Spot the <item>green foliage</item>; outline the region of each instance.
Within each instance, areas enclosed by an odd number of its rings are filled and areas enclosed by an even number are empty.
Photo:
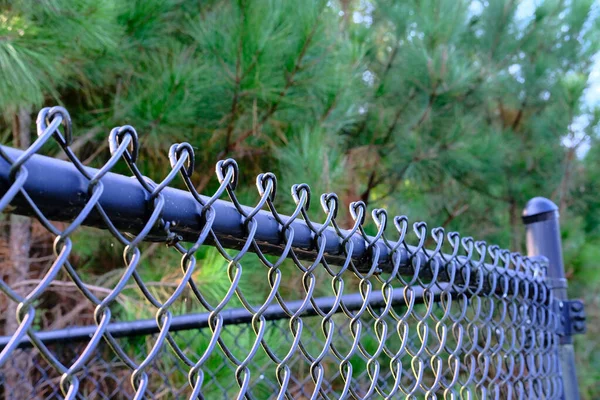
[[[276,155],[280,163],[281,172],[280,176],[283,182],[294,182],[298,177],[302,177],[305,182],[310,184],[312,193],[317,196],[335,190],[344,189],[347,176],[346,172],[345,156],[340,147],[341,137],[328,133],[325,129],[319,128],[312,131],[306,128],[297,133],[290,135],[287,143],[277,149]]]
[[[433,1],[354,0],[341,2],[277,0],[145,1],[20,1],[2,3],[0,14],[0,108],[5,118],[0,127],[3,137],[8,137],[17,108],[62,103],[72,112],[76,133],[99,127],[102,131],[83,144],[77,153],[100,164],[107,158],[106,135],[112,127],[131,123],[138,131],[142,147],[140,167],[156,181],[169,169],[166,155],[171,142],[189,141],[196,150],[196,182],[206,194],[217,186],[212,169],[218,158],[235,157],[241,168],[240,182],[252,182],[257,172],[272,170],[278,175],[278,208],[289,213],[293,206],[288,187],[306,181],[313,189],[311,216],[323,218],[317,199],[322,192],[337,192],[344,206],[361,198],[371,207],[385,207],[395,214],[402,214],[520,251],[524,248],[520,212],[528,198],[545,195],[559,203],[563,220],[564,251],[573,287],[588,292],[598,284],[596,263],[600,241],[600,139],[597,132],[600,110],[584,101],[592,66],[600,45],[599,5],[592,0],[547,1],[479,0]],[[118,249],[109,247],[109,239],[85,232],[75,238],[84,276],[110,286],[111,276],[101,277],[103,270],[123,268]],[[218,301],[229,288],[228,266],[214,250],[200,249],[194,277],[212,301]],[[171,249],[161,249],[140,264],[142,279],[162,283],[181,277],[180,257]],[[258,304],[266,295],[267,270],[257,259],[243,257],[243,292]],[[150,317],[153,312],[137,308],[140,293],[131,287],[118,307],[122,318]],[[589,337],[581,361],[595,366],[600,347],[596,338]],[[285,295],[292,295],[302,282],[284,263]],[[597,378],[584,375],[582,382],[587,398],[598,397]],[[256,189],[242,183],[239,198],[248,205],[257,200]],[[162,298],[174,288],[155,286],[152,293]],[[177,303],[176,312],[201,311]],[[351,223],[342,209],[340,220]],[[234,296],[231,307],[241,304]],[[122,164],[115,171],[126,172]],[[595,295],[589,304],[599,303]]]
[[[59,0],[53,1],[36,2],[23,0],[16,2],[0,11],[0,64],[3,74],[0,84],[0,106],[5,115],[20,106],[34,105],[39,107],[47,96],[53,96],[55,101],[61,97],[59,90],[71,87],[84,91],[88,85],[97,84],[90,77],[97,75],[92,60],[115,50],[116,40],[121,29],[116,20],[118,3],[110,1],[103,2],[85,1],[72,2]]]

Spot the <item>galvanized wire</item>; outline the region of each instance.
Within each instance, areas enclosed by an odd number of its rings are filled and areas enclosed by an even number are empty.
[[[30,387],[32,392],[66,397],[131,398],[154,397],[175,374],[185,373],[187,388],[170,386],[176,397],[205,398],[223,397],[292,399],[311,398],[559,398],[562,391],[557,350],[559,322],[543,264],[512,252],[438,228],[430,230],[423,221],[413,224],[414,245],[409,245],[409,222],[405,216],[389,217],[385,209],[374,209],[370,215],[378,230],[373,237],[366,234],[367,209],[363,201],[350,204],[351,229],[342,229],[338,224],[339,199],[333,192],[319,196],[324,219],[318,223],[309,217],[311,194],[308,184],[294,185],[291,189],[294,211],[287,217],[276,209],[277,178],[271,173],[259,174],[256,183],[259,199],[254,207],[242,205],[236,194],[240,169],[233,159],[219,161],[215,168],[220,187],[208,198],[198,193],[193,182],[194,150],[188,143],[174,144],[167,153],[172,169],[158,184],[142,174],[138,166],[139,146],[138,134],[132,126],[114,127],[109,136],[110,159],[98,170],[87,169],[70,148],[73,137],[70,116],[63,107],[41,109],[37,121],[38,139],[15,159],[7,148],[0,148],[3,166],[8,172],[0,200],[1,211],[14,212],[13,204],[20,202],[54,238],[54,260],[37,285],[24,297],[0,279],[0,294],[18,305],[15,317],[19,325],[0,353],[0,372],[9,368],[16,354],[25,353],[40,367],[32,374],[42,379]],[[70,216],[68,226],[51,222],[25,188],[29,179],[28,162],[49,140],[57,142],[85,183],[84,206]],[[95,330],[85,344],[45,344],[35,323],[37,302],[60,273],[65,273],[94,308]],[[92,214],[99,215],[103,227],[124,247],[122,277],[102,298],[89,289],[70,257],[73,251],[72,234],[86,224]],[[145,192],[147,216],[137,232],[119,230],[103,207],[103,178],[120,162],[125,162],[140,188]],[[113,336],[110,328],[117,299],[131,279],[154,312],[157,333],[145,338],[143,354],[131,351],[129,343]],[[167,299],[155,296],[139,273],[142,243],[162,231],[164,243],[181,255],[181,274]],[[196,216],[200,227],[190,243],[178,233],[177,221],[164,219],[165,190],[179,174],[197,205]],[[214,246],[223,258],[230,284],[224,296],[216,301],[207,294],[207,288],[193,280],[193,273],[199,268],[197,253],[202,246]],[[174,320],[173,305],[188,291],[206,312],[207,327],[193,332],[206,340],[191,347],[189,338],[180,341],[182,332],[171,329]],[[239,283],[249,277],[243,262],[256,256],[266,271],[267,294],[262,302],[254,305]],[[236,252],[214,228],[217,220],[234,216],[219,214],[216,202],[226,195],[237,212],[244,233],[236,238]],[[282,292],[283,271],[290,263],[301,277],[295,307],[290,307]],[[256,239],[265,209],[278,228],[276,248]],[[252,316],[246,325],[235,325],[224,316],[236,303]],[[294,245],[300,221],[310,232],[310,247],[301,249]],[[358,307],[348,307],[346,287],[354,285],[363,300]],[[215,371],[215,360],[232,371],[224,388]],[[99,363],[113,371],[103,375],[104,382],[91,383]],[[241,326],[252,335],[243,347],[234,340]],[[116,364],[119,370],[131,371],[129,384],[113,377]],[[317,298],[326,290],[333,299],[327,308]],[[171,371],[157,368],[167,358],[178,366]],[[274,304],[282,311],[275,321],[271,315]],[[26,340],[33,345],[33,351],[19,348]],[[435,245],[433,251],[424,248],[429,237]],[[330,253],[333,239],[340,254]],[[382,292],[376,306],[374,292]]]

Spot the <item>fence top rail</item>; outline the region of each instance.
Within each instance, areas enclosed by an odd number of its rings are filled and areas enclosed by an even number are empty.
[[[487,244],[483,241],[475,242],[469,237],[460,239],[456,232],[448,233],[448,242],[453,248],[453,254],[443,254],[438,249],[428,250],[423,247],[428,231],[425,223],[418,223],[413,226],[422,241],[417,247],[406,243],[407,223],[405,217],[396,217],[395,223],[400,241],[386,238],[383,225],[375,237],[367,235],[361,227],[366,219],[362,209],[362,220],[351,230],[342,229],[298,218],[280,214],[275,215],[271,210],[259,210],[254,216],[256,223],[254,238],[263,253],[280,255],[287,244],[280,223],[287,224],[294,230],[291,246],[299,259],[314,260],[317,251],[315,231],[322,231],[320,244],[326,261],[333,265],[343,265],[347,259],[346,252],[351,243],[353,264],[359,271],[392,272],[398,266],[397,273],[413,275],[415,265],[426,266],[435,261],[441,267],[437,279],[445,283],[452,279],[464,280],[458,273],[453,279],[447,269],[449,265],[459,266],[470,265],[473,272],[481,270],[484,274],[494,271],[501,276],[523,280],[544,279],[544,263]],[[0,150],[14,161],[26,156],[24,164],[28,172],[23,188],[48,220],[71,222],[85,206],[89,199],[88,189],[89,181],[72,163],[38,154],[26,155],[24,151],[0,145]],[[123,232],[137,233],[145,227],[149,216],[148,206],[149,196],[138,180],[131,177],[109,172],[102,176],[103,191],[99,199],[102,208],[117,229]],[[165,186],[161,191],[164,201],[161,217],[170,223],[169,230],[183,241],[192,242],[196,241],[205,224],[202,204],[187,191]],[[212,230],[220,243],[226,248],[241,249],[248,243],[244,217],[231,201],[217,199],[212,204],[217,217],[212,223]],[[15,178],[11,163],[0,156],[0,194],[4,195],[9,191]],[[34,216],[34,211],[23,196],[17,194],[11,202],[8,212],[24,215]],[[85,218],[84,225],[103,229],[107,228],[100,213],[93,209]],[[154,226],[144,240],[163,242],[167,240],[165,231]],[[435,228],[430,233],[435,241],[445,242],[443,229]],[[387,214],[381,221],[381,210],[374,210],[373,217],[376,224],[387,224]],[[431,278],[432,273],[429,268],[421,268],[420,278]],[[84,167],[91,177],[98,173],[97,169]],[[241,205],[245,212],[251,213],[255,208]],[[211,197],[200,195],[205,204],[211,201]],[[251,246],[247,251],[255,251]],[[209,237],[206,242],[214,241]]]

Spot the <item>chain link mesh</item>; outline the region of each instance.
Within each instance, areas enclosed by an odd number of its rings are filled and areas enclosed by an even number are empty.
[[[424,222],[415,223],[411,233],[406,216],[389,217],[385,209],[372,210],[376,233],[370,237],[365,230],[367,211],[364,202],[350,204],[351,229],[342,229],[338,224],[339,199],[332,192],[319,197],[324,215],[319,223],[309,218],[310,188],[305,183],[291,187],[294,210],[288,217],[278,212],[274,202],[278,183],[272,172],[257,176],[258,201],[253,207],[243,206],[236,195],[239,171],[234,159],[217,162],[218,189],[209,198],[198,194],[191,177],[194,167],[194,151],[188,143],[172,145],[168,155],[172,169],[159,184],[144,176],[138,167],[139,141],[133,126],[116,127],[109,133],[110,159],[97,171],[85,167],[71,149],[72,133],[70,118],[64,107],[44,108],[37,118],[38,139],[15,159],[6,148],[0,148],[1,164],[7,173],[0,199],[0,211],[13,213],[13,203],[21,201],[53,240],[52,263],[25,292],[0,279],[0,304],[16,303],[18,328],[8,334],[0,354],[0,392],[8,399],[17,387],[36,398],[312,398],[559,398],[562,391],[557,350],[559,321],[545,277],[545,266],[537,261],[439,228],[429,230]],[[26,189],[29,177],[28,162],[48,141],[56,141],[85,183],[84,206],[71,212],[68,224],[51,222]],[[122,249],[121,275],[110,288],[92,289],[76,263],[74,233],[82,231],[93,213]],[[85,339],[44,342],[39,325],[44,296],[65,286],[78,288],[82,301],[93,307],[94,332]],[[147,209],[141,228],[135,232],[120,230],[102,204],[103,178],[120,162],[125,162],[145,196]],[[197,205],[195,217],[201,227],[190,241],[177,233],[177,222],[164,219],[165,190],[179,174]],[[179,265],[159,266],[166,274],[181,270],[160,297],[140,272],[147,239],[157,240],[155,232],[163,232],[162,241],[181,257]],[[123,305],[119,296],[134,287],[154,313],[155,333],[114,335],[111,326],[121,320]],[[202,268],[204,259],[197,255],[208,246],[221,261],[229,285],[216,296],[210,282],[197,282],[195,273]],[[173,329],[177,316],[192,303],[203,312],[205,327],[191,329]],[[227,218],[240,218],[243,234],[236,237],[236,251],[215,230],[216,223]],[[256,239],[265,210],[276,230],[277,247]],[[220,215],[215,204],[226,195],[238,214]],[[296,246],[299,222],[310,231],[309,243],[303,249]],[[241,308],[248,318],[236,321],[231,312]],[[340,254],[330,254],[333,237]]]

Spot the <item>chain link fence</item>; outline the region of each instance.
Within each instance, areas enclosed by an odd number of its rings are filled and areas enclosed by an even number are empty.
[[[25,151],[0,146],[0,211],[33,217],[48,246],[47,264],[36,269],[38,277],[16,283],[6,274],[0,282],[0,307],[15,312],[5,316],[5,325],[15,327],[0,338],[0,396],[7,398],[159,398],[277,398],[298,399],[329,398],[561,398],[565,392],[559,354],[567,336],[563,303],[555,300],[554,278],[548,276],[549,260],[525,257],[482,242],[418,222],[411,225],[405,216],[389,216],[384,209],[374,209],[368,223],[366,206],[361,202],[349,204],[350,230],[339,226],[341,206],[335,193],[320,195],[321,216],[317,221],[309,185],[301,184],[291,187],[292,212],[285,215],[276,208],[277,180],[270,172],[256,178],[259,200],[252,206],[243,205],[236,193],[239,171],[235,160],[218,161],[215,171],[220,187],[210,196],[199,195],[193,182],[194,149],[187,143],[173,145],[168,154],[171,170],[159,183],[143,175],[138,166],[139,140],[132,126],[114,128],[109,135],[110,159],[99,169],[86,168],[70,148],[73,137],[70,118],[65,108],[43,108],[37,119],[38,139]],[[76,249],[107,239],[122,259],[112,260],[112,279],[99,286],[78,263],[82,258]],[[36,154],[47,141],[59,144],[70,163]],[[172,263],[153,254],[152,242],[162,244]],[[131,170],[132,178],[110,172],[122,162]],[[69,295],[71,307],[58,316],[51,313]],[[174,179],[182,179],[188,191],[170,188]],[[157,285],[152,273],[168,276]],[[372,222],[374,235],[366,234]]]

